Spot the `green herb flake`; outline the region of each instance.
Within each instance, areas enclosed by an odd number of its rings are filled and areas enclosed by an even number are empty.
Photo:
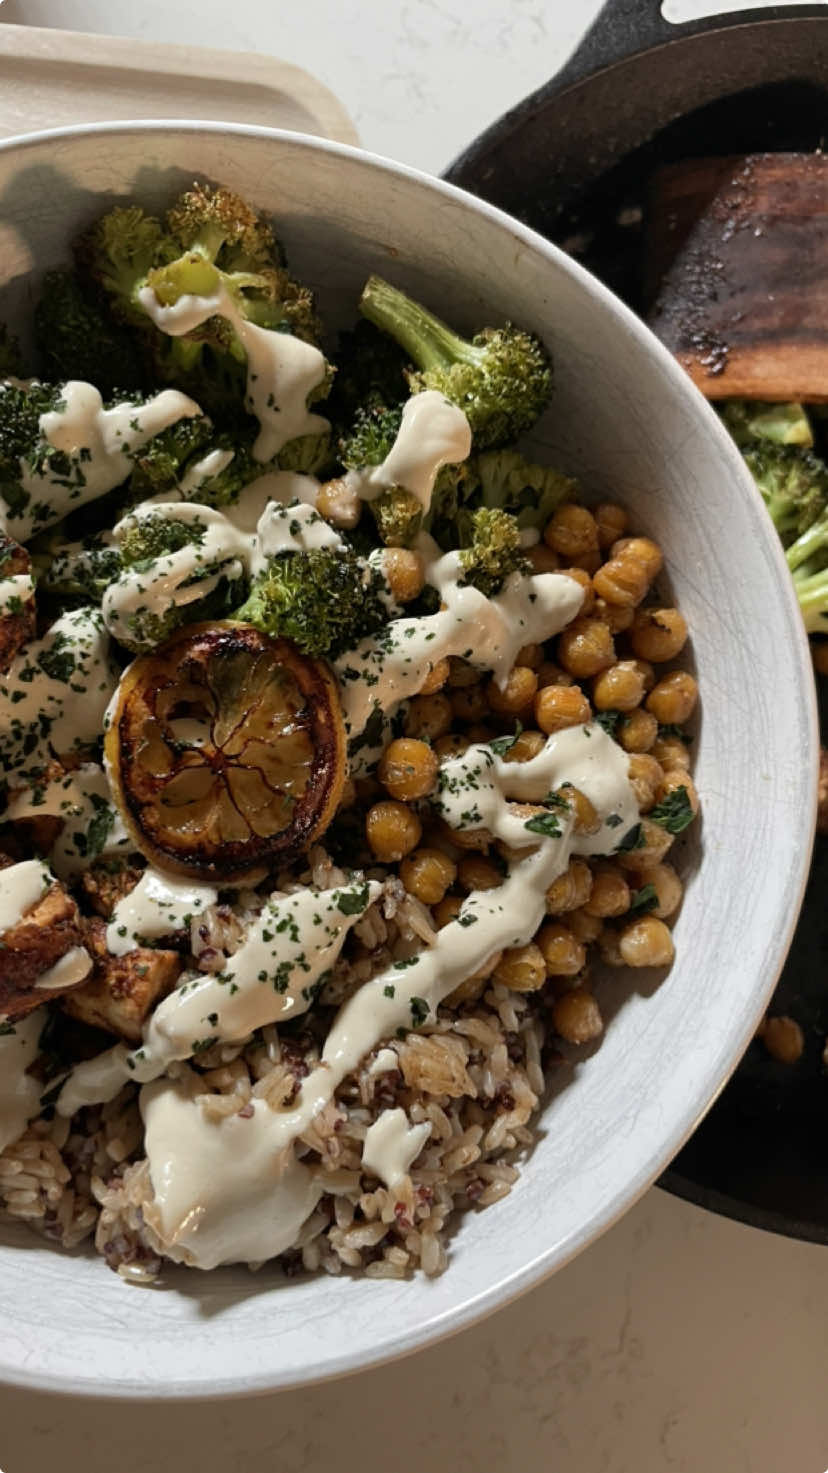
[[[648,883],[633,893],[629,910],[643,915],[658,907],[658,897],[653,883]]]

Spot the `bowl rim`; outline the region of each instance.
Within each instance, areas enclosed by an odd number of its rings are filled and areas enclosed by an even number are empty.
[[[0,1364],[0,1384],[67,1395],[130,1401],[244,1397],[330,1380],[395,1361],[473,1326],[557,1271],[619,1221],[658,1178],[715,1102],[749,1044],[778,979],[794,933],[805,890],[815,833],[817,798],[817,763],[800,764],[798,800],[809,817],[798,859],[784,877],[785,918],[774,934],[765,978],[752,995],[755,1006],[743,1011],[741,1027],[732,1033],[724,1057],[719,1054],[677,1116],[656,1157],[640,1163],[622,1192],[601,1206],[590,1223],[537,1254],[517,1270],[434,1317],[426,1312],[418,1326],[379,1338],[376,1345],[363,1350],[343,1349],[297,1374],[274,1371],[195,1377],[182,1381],[104,1383],[39,1371],[35,1365]],[[668,351],[642,321],[596,277],[552,243],[499,208],[438,177],[362,148],[295,132],[253,124],[166,118],[86,123],[21,134],[0,140],[0,157],[74,139],[163,134],[252,138],[354,160],[373,169],[378,176],[402,177],[494,223],[541,256],[551,260],[602,306],[657,361],[661,372],[681,392],[695,398],[721,456],[765,520],[771,563],[775,563],[782,597],[794,632],[793,659],[804,678],[800,683],[811,753],[819,748],[817,706],[807,638],[782,547],[746,466],[715,412]]]

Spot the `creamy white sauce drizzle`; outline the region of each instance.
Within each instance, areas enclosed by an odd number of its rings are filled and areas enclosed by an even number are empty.
[[[24,1131],[29,1121],[40,1113],[40,1097],[43,1085],[25,1071],[39,1053],[39,1039],[44,1023],[44,1016],[38,1009],[9,1027],[9,1031],[0,1034],[0,1150],[16,1141]]]
[[[109,641],[99,609],[81,608],[60,616],[41,639],[32,641],[15,657],[7,673],[0,675],[0,768],[9,773],[22,768],[35,769],[48,761],[52,753],[67,753],[80,746],[94,745],[101,736],[103,715],[116,686],[116,672],[108,657]]]
[[[421,533],[416,545],[426,561],[426,580],[436,587],[446,608],[428,617],[397,619],[341,656],[335,664],[341,687],[346,727],[351,737],[362,731],[376,708],[385,712],[420,689],[424,671],[446,656],[461,656],[480,668],[492,670],[496,679],[505,680],[522,645],[551,638],[570,622],[583,604],[583,587],[564,574],[511,575],[498,595],[489,599],[472,586],[462,586],[463,569],[456,551],[442,555],[431,537]]]
[[[34,597],[34,583],[31,574],[26,573],[12,575],[0,580],[0,615],[7,615],[21,612],[23,607]]]
[[[379,1050],[368,1068],[368,1075],[374,1077],[396,1069],[398,1065],[398,1056],[394,1050],[386,1047]]]
[[[526,850],[497,889],[470,893],[457,920],[442,928],[433,946],[403,964],[393,965],[360,988],[341,1009],[326,1040],[320,1064],[307,1076],[292,1107],[275,1112],[260,1098],[252,1102],[253,1113],[229,1134],[207,1119],[179,1082],[161,1081],[141,1091],[147,1130],[147,1148],[155,1199],[154,1227],[166,1252],[198,1267],[214,1267],[217,1263],[270,1257],[292,1243],[315,1199],[309,1175],[297,1175],[291,1148],[346,1077],[381,1039],[425,1021],[456,986],[503,948],[527,943],[544,920],[546,890],[566,868],[571,854],[611,851],[639,812],[627,775],[628,758],[597,725],[551,736],[526,779],[519,764],[485,760],[479,747],[468,749],[466,766],[497,837]],[[538,791],[542,783],[562,784],[572,763],[603,824],[598,835],[574,836],[571,810],[559,810],[559,835],[546,838],[526,829],[526,819],[503,808],[503,800]],[[245,1172],[233,1153],[243,1139],[252,1168]],[[245,1224],[245,1250],[227,1229],[227,1223]],[[267,1192],[262,1192],[261,1165],[270,1163]],[[232,1169],[222,1178],[216,1168],[233,1155]],[[187,1193],[181,1190],[179,1170],[186,1173]],[[275,1162],[287,1162],[283,1177],[275,1170]],[[605,824],[620,813],[623,825]]]
[[[0,870],[0,934],[18,925],[26,914],[46,893],[54,881],[48,866],[38,859],[32,859],[15,864]]]
[[[169,1257],[207,1270],[228,1262],[260,1262],[288,1249],[325,1189],[316,1174],[297,1160],[291,1146],[276,1154],[256,1111],[250,1119],[236,1115],[214,1122],[206,1132],[204,1117],[185,1083],[160,1082],[143,1086],[140,1098],[147,1153],[152,1163],[155,1200],[144,1207],[147,1224],[157,1232]]]
[[[426,1122],[411,1126],[404,1109],[398,1108],[384,1110],[368,1128],[363,1145],[362,1158],[363,1168],[378,1177],[387,1187],[392,1188],[407,1175],[412,1164],[423,1148],[431,1133],[431,1126]]]
[[[73,458],[74,470],[70,476],[61,475],[47,464],[44,474],[36,474],[22,458],[20,484],[29,501],[22,511],[12,510],[0,496],[0,518],[12,536],[23,543],[36,532],[62,519],[70,512],[120,485],[132,471],[134,452],[163,430],[182,419],[201,415],[200,407],[179,391],[167,388],[143,404],[124,402],[104,410],[100,393],[93,385],[80,381],[69,381],[62,389],[62,407],[42,414],[39,421],[41,437],[56,450],[65,452]]]
[[[201,538],[171,553],[157,557],[148,569],[128,568],[104,592],[102,607],[104,621],[112,634],[128,643],[133,636],[136,615],[145,612],[160,617],[172,606],[184,607],[205,597],[224,579],[238,579],[247,566],[248,541],[221,512],[195,503],[171,502],[142,504],[114,527],[114,536],[117,543],[131,524],[151,516],[158,516],[190,525]]]
[[[187,470],[176,488],[182,499],[197,498],[198,491],[213,478],[221,474],[234,460],[234,451],[227,449],[214,449],[196,462]]]
[[[410,397],[404,407],[399,431],[389,453],[381,464],[373,468],[350,473],[347,480],[356,487],[363,500],[373,500],[385,489],[398,485],[413,494],[426,512],[429,508],[437,474],[443,465],[460,463],[469,457],[471,449],[471,430],[464,412],[437,391],[428,390]]]
[[[47,991],[61,989],[75,985],[88,975],[92,967],[92,960],[85,947],[72,947],[51,967],[39,975],[35,984],[36,989]]]
[[[326,972],[338,958],[347,933],[378,895],[381,887],[375,882],[364,882],[322,891],[306,888],[286,896],[273,895],[248,929],[244,942],[216,974],[188,974],[156,1009],[145,1028],[142,1046],[130,1054],[121,1044],[74,1069],[58,1100],[58,1111],[69,1116],[82,1105],[112,1098],[127,1080],[143,1082],[155,1079],[173,1062],[187,1059],[214,1042],[239,1042],[259,1028],[302,1014],[310,1007]]]
[[[214,887],[187,880],[178,880],[148,866],[134,888],[116,904],[106,932],[107,949],[114,955],[124,955],[144,943],[164,938],[179,930],[188,928],[192,919],[203,913],[218,900],[218,892]]]
[[[265,565],[270,557],[283,553],[328,548],[338,551],[345,550],[345,543],[336,530],[307,504],[296,504],[287,506],[271,501],[259,521],[257,531],[258,544],[256,561],[257,569]]]
[[[160,330],[171,336],[182,336],[196,329],[214,315],[222,317],[232,325],[247,356],[247,401],[261,428],[253,449],[254,458],[263,462],[269,461],[290,441],[304,435],[324,433],[329,428],[328,421],[308,410],[306,401],[310,392],[322,382],[326,371],[325,357],[317,348],[290,334],[264,329],[245,320],[223,286],[211,297],[184,295],[173,305],[161,305],[151,287],[145,287],[138,293],[140,304]]]
[[[59,879],[70,879],[89,867],[94,859],[130,849],[130,841],[114,803],[106,773],[97,763],[87,763],[59,778],[25,787],[12,794],[5,814],[11,821],[49,816],[63,819],[63,826],[50,851],[50,863]]]

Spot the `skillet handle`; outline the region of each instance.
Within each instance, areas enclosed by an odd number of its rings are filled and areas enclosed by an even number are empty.
[[[693,36],[708,30],[726,28],[754,21],[799,17],[818,17],[826,15],[825,3],[798,4],[789,2],[754,8],[747,6],[739,11],[702,17],[676,25],[662,18],[660,0],[606,0],[605,5],[573,54],[554,78],[556,92],[619,62],[648,51],[679,37]]]

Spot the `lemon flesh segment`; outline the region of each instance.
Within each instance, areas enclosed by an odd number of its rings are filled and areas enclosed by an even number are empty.
[[[248,625],[228,622],[185,627],[152,652],[136,658],[123,674],[105,741],[105,755],[117,804],[136,847],[157,867],[220,883],[249,881],[298,856],[328,826],[341,796],[346,766],[345,733],[336,679],[325,662],[302,655],[289,641],[270,638]]]

